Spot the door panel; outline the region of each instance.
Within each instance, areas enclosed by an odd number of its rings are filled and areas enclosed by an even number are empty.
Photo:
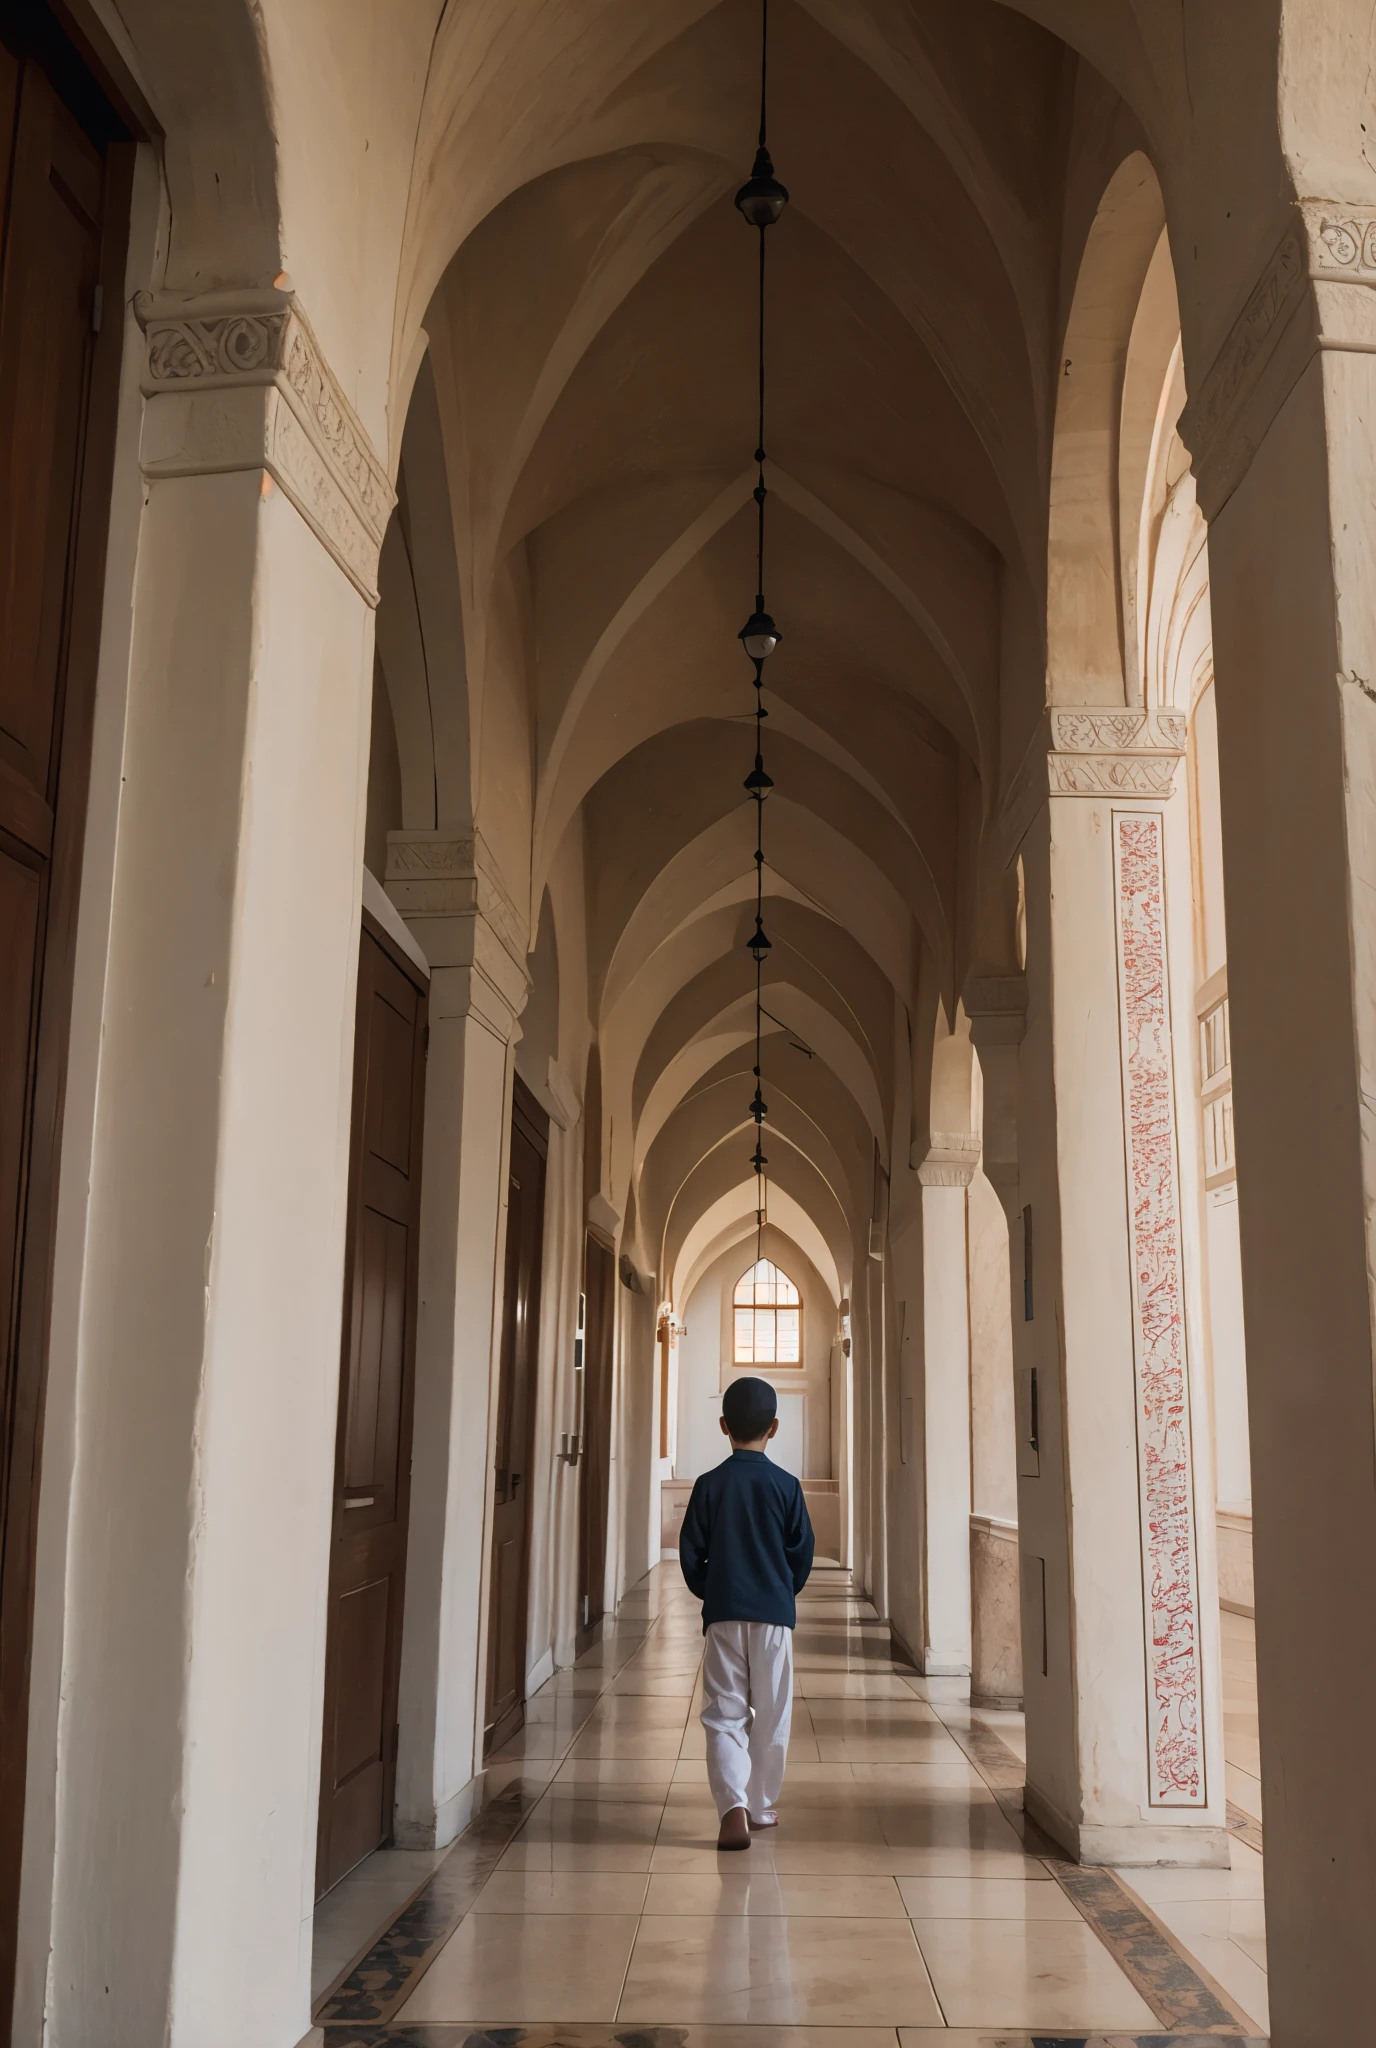
[[[612,1252],[590,1235],[585,1241],[585,1336],[582,1475],[580,1493],[580,1577],[581,1619],[586,1629],[600,1622],[604,1611],[607,1530],[609,1503],[613,1347],[615,1316],[615,1261]]]
[[[330,1583],[316,1891],[321,1895],[392,1833],[400,1656],[410,1469],[426,1000],[366,915],[360,943],[344,1315]]]
[[[118,120],[38,0],[0,0],[0,701],[0,2037],[7,2038],[12,2003],[31,1658],[33,1573],[55,1220],[75,936],[121,351],[120,305],[133,151]],[[116,314],[97,334],[94,314],[99,284]]]
[[[548,1145],[548,1118],[518,1076],[514,1088],[508,1191],[508,1212],[494,1457],[494,1501],[489,1585],[488,1670],[485,1745],[489,1750],[505,1742],[524,1720],[528,1589],[529,1484],[537,1366],[545,1168]]]

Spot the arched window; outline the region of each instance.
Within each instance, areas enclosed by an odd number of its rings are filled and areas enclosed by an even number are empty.
[[[762,1259],[750,1268],[737,1283],[733,1297],[733,1362],[737,1365],[762,1364],[796,1366],[801,1364],[799,1291],[794,1283],[771,1261]]]

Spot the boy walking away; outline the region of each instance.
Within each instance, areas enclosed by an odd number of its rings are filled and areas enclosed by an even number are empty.
[[[706,1731],[708,1776],[719,1815],[719,1850],[748,1848],[751,1830],[775,1826],[791,1725],[793,1631],[796,1621],[796,1596],[808,1579],[814,1555],[814,1537],[799,1480],[766,1457],[765,1446],[778,1430],[776,1394],[768,1382],[748,1376],[732,1383],[724,1394],[721,1427],[732,1443],[731,1457],[695,1481],[680,1535],[680,1562],[689,1590],[702,1601],[706,1643],[702,1723]]]

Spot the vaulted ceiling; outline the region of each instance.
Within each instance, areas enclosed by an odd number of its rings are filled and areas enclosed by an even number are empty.
[[[645,1262],[671,1284],[680,1248],[705,1213],[742,1232],[755,1205],[751,1174],[753,817],[741,785],[753,751],[751,671],[734,637],[753,600],[755,241],[731,203],[754,154],[760,33],[757,0],[589,0],[443,21],[435,47],[412,201],[399,356],[427,346],[461,589],[467,726],[461,781],[475,822],[535,925],[545,888],[576,842],[585,882],[588,1011],[601,1045],[609,1186]],[[845,1275],[875,1211],[877,1176],[908,1167],[909,1136],[925,1128],[923,1055],[938,1008],[948,1030],[971,965],[1010,967],[1016,883],[989,849],[988,822],[1044,707],[1048,494],[1072,199],[1097,195],[1141,134],[1110,86],[1047,28],[995,0],[772,0],[769,145],[792,202],[769,241],[769,603],[786,636],[768,667],[767,923],[775,944],[766,975],[770,1177],[813,1221]]]

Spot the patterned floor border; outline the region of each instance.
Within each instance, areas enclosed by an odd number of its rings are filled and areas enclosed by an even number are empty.
[[[472,1906],[523,1822],[549,1786],[543,1777],[515,1780],[482,1809],[425,1883],[316,2009],[315,2024],[323,2048],[708,2048],[741,2030],[656,2027],[618,2030],[605,2024],[482,2028],[467,2024],[392,2024],[395,2015]],[[1074,1864],[1034,1826],[1023,1809],[1025,1767],[1015,1751],[964,1706],[933,1702],[933,1710],[989,1788],[1030,1854],[1041,1860],[1141,1994],[1165,2031],[1158,2033],[947,2031],[946,2038],[958,2048],[1204,2048],[1225,2039],[1238,2048],[1265,2048],[1240,2011],[1113,1871]],[[750,2025],[747,2039],[762,2048],[796,2042],[804,2030]],[[1230,1805],[1229,1829],[1260,1849],[1260,1825]],[[927,2029],[898,2029],[899,2048],[921,2048]]]
[[[988,1785],[1001,1809],[1022,1838],[1026,1852],[1042,1861],[1151,2008],[1172,2042],[1228,2039],[1234,2042],[1253,2039],[1252,2023],[1113,1870],[1074,1863],[1034,1825],[1023,1808],[1025,1764],[997,1733],[975,1719],[970,1710],[933,1702],[933,1710]],[[1027,2039],[1050,2048],[1053,2037],[1032,2035]],[[1076,2041],[1121,2038],[1073,2035],[1065,2038]]]
[[[888,2036],[893,2048],[939,2048],[944,2041],[954,2048],[1217,2048],[1217,2033],[1125,2033],[913,2028],[786,2027],[766,2024],[696,2028],[650,2027],[619,2029],[604,2025],[537,2025],[482,2029],[460,2024],[325,2027],[323,2048],[729,2048],[740,2048],[744,2039],[754,2048],[792,2048],[804,2041],[814,2045],[819,2034],[833,2035],[841,2048],[850,2036],[863,2037],[867,2048],[882,2036]],[[1232,2036],[1237,2048],[1269,2048],[1264,2039]]]
[[[481,1810],[425,1884],[377,1938],[374,1944],[317,2009],[315,2025],[325,2028],[329,2048],[376,2039],[406,2042],[409,2032],[361,2025],[366,2022],[385,2022],[395,2013],[469,1910],[526,1817],[548,1788],[544,1779],[514,1781]]]

